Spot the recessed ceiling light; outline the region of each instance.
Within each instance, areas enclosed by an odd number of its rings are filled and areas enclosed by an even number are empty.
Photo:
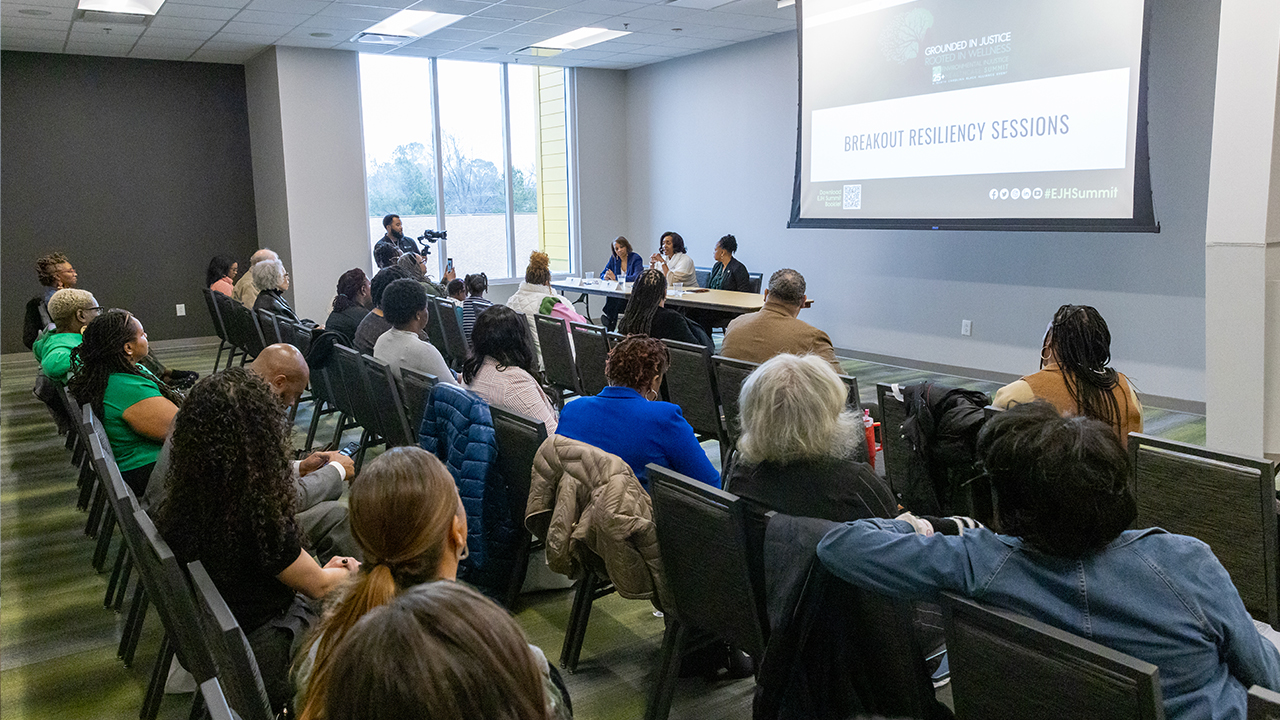
[[[575,50],[630,34],[630,32],[609,30],[602,28],[592,28],[584,27],[549,39],[535,44],[533,47],[540,48],[548,48],[564,50]]]
[[[42,17],[51,15],[50,11],[35,9],[22,9],[18,11],[21,14],[32,16]]]
[[[77,8],[81,10],[138,15],[155,15],[165,0],[79,0]]]
[[[329,38],[333,36],[333,33],[323,32],[314,32],[309,34],[311,37],[320,38]]]
[[[496,51],[500,49],[499,47],[495,46],[485,46],[480,48],[481,50],[486,51]]]
[[[430,11],[402,10],[363,31],[373,35],[388,36],[395,36],[407,38],[420,38],[441,29],[463,18],[463,15],[430,12]]]
[[[672,31],[675,32],[681,32],[682,30],[683,29],[678,27],[676,28],[672,28]]]

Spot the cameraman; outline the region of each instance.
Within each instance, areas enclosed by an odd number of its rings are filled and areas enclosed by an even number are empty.
[[[421,255],[425,254],[413,239],[403,234],[403,227],[400,216],[395,214],[388,214],[383,219],[383,225],[386,230],[385,236],[376,243],[374,250],[376,254],[378,247],[385,244],[395,247],[402,253],[412,253]]]

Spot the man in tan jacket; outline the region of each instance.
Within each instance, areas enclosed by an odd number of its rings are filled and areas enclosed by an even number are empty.
[[[779,354],[815,354],[831,363],[838,374],[844,372],[836,358],[830,338],[826,333],[797,318],[806,301],[804,276],[792,269],[780,269],[771,276],[763,307],[759,312],[743,315],[735,319],[728,325],[720,354],[727,357],[758,363],[762,363]]]

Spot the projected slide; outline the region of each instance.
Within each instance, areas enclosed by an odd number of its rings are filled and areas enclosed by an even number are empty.
[[[1070,229],[1115,221],[1116,229],[1154,229],[1146,163],[1145,108],[1141,107],[1145,0],[801,0],[801,107],[796,186],[791,225],[870,227],[930,226],[1034,229],[1040,219],[1047,229]]]

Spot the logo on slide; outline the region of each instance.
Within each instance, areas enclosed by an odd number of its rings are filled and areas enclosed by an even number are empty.
[[[853,185],[843,185],[843,210],[861,210],[861,184],[855,184]]]
[[[1010,194],[1009,190],[1006,188],[1002,188],[999,192],[999,196],[1001,200],[1008,199]]]
[[[932,80],[935,84],[943,81],[944,77],[941,65],[934,65],[932,69]]]
[[[934,18],[931,12],[920,7],[906,12],[899,13],[887,22],[880,35],[879,41],[880,49],[885,57],[900,64],[918,57],[925,34],[934,24]]]
[[[1013,188],[1010,192],[1010,197],[1015,200],[1020,199],[1021,195],[1021,191],[1017,188]]]
[[[991,200],[995,200],[999,199],[999,189],[992,188],[989,193],[989,197]]]
[[[1037,186],[1032,192],[1032,197],[1037,200],[1041,199],[1043,196],[1043,190]]]

